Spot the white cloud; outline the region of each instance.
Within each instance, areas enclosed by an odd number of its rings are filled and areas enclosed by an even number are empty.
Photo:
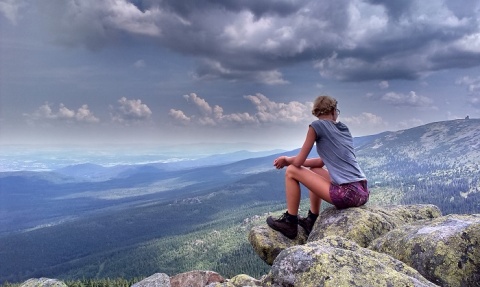
[[[469,97],[467,100],[468,104],[476,109],[480,109],[480,77],[475,77],[465,76],[461,78],[460,78],[455,81],[456,84],[459,85],[465,86],[468,92]]]
[[[362,125],[372,125],[376,127],[385,127],[388,123],[383,120],[383,118],[377,115],[371,113],[365,112],[364,111],[361,115],[357,116],[346,117],[342,117],[340,120],[345,123],[359,126]]]
[[[383,131],[388,127],[389,123],[380,116],[368,112],[364,112],[359,115],[347,117],[340,116],[339,121],[343,122],[349,126],[350,131],[354,134],[360,134],[364,135],[369,134],[374,134]]]
[[[262,94],[243,96],[254,105],[256,112],[253,114],[247,112],[243,112],[224,114],[224,110],[221,106],[216,105],[212,108],[206,100],[193,93],[184,97],[188,102],[193,102],[201,114],[188,116],[182,110],[171,109],[169,114],[174,120],[184,124],[189,123],[207,126],[228,125],[250,125],[271,124],[275,125],[282,124],[288,124],[305,123],[313,119],[311,115],[311,103],[302,103],[294,101],[287,103],[279,103],[272,101]]]
[[[37,108],[33,113],[29,114],[24,114],[29,124],[35,124],[36,121],[42,121],[46,120],[55,121],[53,120],[60,121],[84,123],[96,123],[100,121],[99,119],[95,117],[93,113],[89,110],[88,105],[83,105],[76,111],[68,108],[63,104],[61,103],[57,111],[53,111],[51,104],[46,103]]]
[[[99,2],[106,2],[104,7],[102,7],[107,14],[105,17],[106,23],[110,23],[112,27],[136,34],[142,34],[150,36],[158,36],[162,30],[160,28],[156,23],[155,19],[162,16],[162,12],[158,8],[154,7],[144,11],[142,11],[132,3],[125,0],[105,0]]]
[[[387,89],[389,86],[389,82],[387,81],[382,81],[377,85],[381,88],[379,89]]]
[[[115,107],[111,107],[112,112],[111,113],[111,118],[113,122],[115,122],[128,125],[132,123],[147,121],[151,117],[152,113],[150,109],[147,105],[142,103],[139,99],[128,100],[127,98],[123,97],[118,100],[118,105]]]
[[[422,120],[414,118],[398,122],[397,127],[397,129],[408,129],[414,127],[420,126],[426,123]]]
[[[437,107],[433,106],[432,107],[433,101],[431,98],[426,97],[417,95],[413,90],[407,94],[398,93],[392,92],[387,93],[381,97],[381,100],[396,106],[422,107],[435,108]]]
[[[255,95],[249,95],[244,97],[252,102],[255,106],[257,111],[256,115],[257,119],[261,122],[289,122],[298,123],[306,120],[312,117],[311,113],[312,103],[302,103],[295,101],[287,103],[280,103],[274,102],[269,99],[265,96],[261,94],[257,94]]]
[[[480,91],[480,77],[475,77],[465,76],[463,77],[458,79],[454,82],[458,85],[462,85],[466,87],[469,93],[475,93]]]
[[[145,68],[146,66],[146,64],[144,60],[137,60],[133,65],[134,67],[138,69]]]
[[[69,109],[62,104],[60,104],[59,110],[57,116],[60,118],[66,119],[70,119],[75,118],[75,111]]]
[[[0,14],[3,14],[11,23],[16,24],[18,19],[20,10],[24,7],[26,6],[25,1],[21,0],[4,0],[0,1]]]
[[[88,105],[84,104],[86,105],[82,105],[82,107],[78,109],[76,114],[75,117],[78,121],[84,122],[93,123],[99,122],[99,119],[95,117],[91,111],[89,110]]]
[[[212,109],[208,103],[203,99],[199,97],[194,93],[189,94],[191,95],[184,95],[184,98],[188,101],[189,101],[193,102],[198,109],[205,115],[209,115],[212,113]]]
[[[473,107],[477,109],[480,109],[480,97],[478,96],[474,96],[470,98],[469,97],[468,103]]]
[[[186,124],[190,122],[191,118],[185,115],[183,111],[180,110],[170,109],[169,114],[173,119],[179,122]]]

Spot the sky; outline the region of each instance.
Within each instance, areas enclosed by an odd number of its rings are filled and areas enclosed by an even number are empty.
[[[0,0],[0,145],[191,145],[238,144],[253,149],[297,148],[302,145],[309,123],[316,119],[311,115],[312,102],[318,95],[330,95],[338,100],[341,113],[338,120],[348,125],[353,137],[405,129],[437,121],[480,117],[480,2],[476,0],[298,0],[80,0]]]

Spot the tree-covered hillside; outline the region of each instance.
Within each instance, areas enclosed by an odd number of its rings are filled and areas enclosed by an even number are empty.
[[[395,193],[395,202],[400,204],[427,203],[438,205],[444,214],[453,213],[480,213],[480,119],[468,119],[433,123],[403,131],[384,133],[361,145],[357,150],[357,155],[362,167],[367,175],[370,187],[375,191],[389,190],[389,194]]]

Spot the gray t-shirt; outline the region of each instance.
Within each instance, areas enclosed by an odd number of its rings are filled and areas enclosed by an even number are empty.
[[[316,120],[309,125],[312,126],[316,133],[316,143],[317,151],[329,172],[332,182],[337,185],[364,180],[367,180],[356,159],[356,158],[353,146],[353,140],[348,128],[344,123],[327,120]]]

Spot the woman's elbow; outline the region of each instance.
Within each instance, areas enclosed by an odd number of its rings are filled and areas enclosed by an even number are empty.
[[[291,165],[295,166],[296,167],[301,167],[302,166],[304,162],[299,162],[301,161],[294,160]]]

